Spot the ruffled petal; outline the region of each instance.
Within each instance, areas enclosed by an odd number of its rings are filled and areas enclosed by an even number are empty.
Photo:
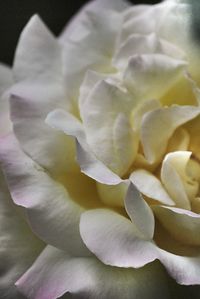
[[[50,177],[45,171],[22,152],[14,136],[11,135],[1,140],[0,158],[9,187],[10,192],[14,202],[18,205],[26,208],[28,219],[33,230],[39,237],[49,244],[51,244],[59,248],[68,250],[78,254],[87,254],[87,250],[81,240],[78,227],[80,215],[84,210],[70,198],[65,188]]]
[[[118,269],[114,267],[107,266],[103,264],[94,257],[88,258],[70,256],[65,252],[60,251],[55,248],[48,246],[33,265],[16,283],[18,288],[30,299],[56,299],[66,292],[71,292],[72,298],[83,299],[134,299],[138,298],[149,299],[171,299],[171,295],[173,283],[169,286],[169,281],[167,276],[160,264],[154,263],[137,270],[133,269]],[[69,298],[66,294],[63,298]]]

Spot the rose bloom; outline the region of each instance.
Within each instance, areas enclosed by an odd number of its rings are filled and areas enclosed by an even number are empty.
[[[0,69],[1,119],[0,159],[1,163],[0,201],[0,273],[0,297],[10,299],[20,298],[41,299],[69,298],[114,299],[146,299],[199,298],[200,290],[196,285],[200,284],[200,195],[199,191],[200,175],[200,91],[197,84],[200,79],[199,62],[199,49],[191,35],[190,5],[183,1],[168,0],[156,5],[144,5],[132,6],[120,0],[96,0],[85,7],[71,22],[56,40],[38,16],[33,16],[21,34],[17,48],[12,70],[2,65]]]

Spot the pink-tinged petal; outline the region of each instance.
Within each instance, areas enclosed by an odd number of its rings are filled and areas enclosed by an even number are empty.
[[[146,196],[152,199],[159,201],[164,204],[170,205],[174,205],[174,203],[172,199],[166,191],[159,179],[157,179],[154,175],[147,171],[143,169],[138,169],[131,174],[130,179],[140,192]]]
[[[43,242],[36,238],[36,237],[32,232],[27,224],[22,210],[21,210],[15,205],[13,203],[8,190],[3,176],[0,170],[0,245],[0,269],[1,273],[0,278],[0,298],[11,299],[13,298],[18,299],[22,299],[22,297],[19,293],[14,285],[15,281],[28,269],[36,258],[40,253],[44,247]]]
[[[36,234],[47,243],[62,249],[66,249],[81,254],[87,254],[87,251],[80,237],[79,230],[79,219],[83,209],[72,200],[64,187],[53,179],[37,164],[20,150],[17,140],[11,135],[1,139],[0,158],[2,165],[9,187],[10,192],[14,202],[18,205],[25,207],[31,227]]]
[[[104,165],[104,164],[95,157],[87,143],[85,134],[83,126],[79,120],[69,113],[65,111],[61,110],[55,110],[48,114],[45,122],[55,129],[60,130],[66,134],[76,138],[77,142],[76,141],[77,153],[77,159],[83,173],[92,178],[103,184],[115,185],[122,182],[121,178]]]
[[[9,108],[8,97],[6,93],[6,90],[13,84],[12,73],[10,68],[4,65],[0,64],[0,134],[1,136],[6,134],[12,130],[12,124],[10,120],[9,112]]]
[[[141,139],[144,152],[145,156],[150,163],[157,161],[161,158],[166,150],[168,141],[178,127],[191,120],[198,116],[200,112],[200,108],[193,106],[180,106],[174,105],[174,106],[157,109],[149,112],[145,114],[142,121],[141,134]]]
[[[152,207],[156,217],[162,225],[170,234],[172,236],[177,240],[183,243],[184,244],[195,246],[199,246],[200,244],[200,238],[199,234],[200,228],[200,215],[184,209],[181,209],[172,207],[158,206],[157,205]]]
[[[14,71],[14,77],[17,82],[19,81],[31,79],[50,80],[60,81],[62,74],[62,56],[61,47],[51,33],[36,14],[30,20],[22,32],[19,41],[16,51],[15,55],[13,73]]]
[[[126,210],[131,220],[141,233],[145,239],[152,239],[154,234],[154,230],[155,224],[154,216],[152,211],[148,204],[145,201],[141,194],[137,189],[132,183],[130,183],[125,200],[125,204]]]
[[[131,267],[136,268],[141,267],[150,262],[156,259],[156,247],[153,242],[144,240],[143,237],[134,224],[128,219],[112,211],[104,209],[94,210],[88,211],[82,214],[80,222],[80,231],[82,239],[88,248],[105,264],[124,268]]]
[[[100,262],[95,257],[87,258],[70,256],[65,252],[60,251],[52,247],[48,246],[28,271],[18,280],[16,284],[20,291],[26,296],[31,299],[55,299],[70,291],[72,298],[81,299],[134,299],[138,298],[149,299],[171,299],[171,293],[172,291],[169,287],[169,280],[165,272],[159,263],[155,263],[146,266],[140,269],[125,269],[107,266]],[[61,298],[68,298],[67,293]],[[170,286],[172,288],[173,282]]]

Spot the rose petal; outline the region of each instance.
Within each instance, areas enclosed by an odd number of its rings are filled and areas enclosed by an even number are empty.
[[[123,70],[127,65],[129,58],[134,55],[141,54],[139,55],[148,54],[163,54],[168,56],[171,57],[179,59],[183,59],[184,55],[184,53],[179,49],[175,46],[167,41],[158,37],[155,33],[152,33],[148,35],[144,35],[135,33],[135,34],[130,35],[126,41],[120,45],[113,59],[113,62],[116,67]]]
[[[191,153],[192,152],[177,151],[179,152],[173,152],[166,155],[164,160],[163,161],[161,171],[161,179],[166,189],[176,204],[177,207],[180,207],[189,210],[191,209],[191,207],[187,193],[184,187],[183,177],[185,173],[185,169],[189,159],[190,159]]]
[[[73,257],[64,252],[60,251],[55,248],[48,246],[33,265],[17,282],[17,286],[29,299],[54,299],[59,297],[64,293],[68,291],[76,298],[83,299],[134,299],[138,298],[149,299],[170,299],[172,290],[169,289],[168,282],[168,278],[162,267],[157,262],[140,269],[118,269],[114,267],[107,266],[103,264],[94,257],[89,258],[77,257]],[[69,298],[65,296],[61,298]]]
[[[145,156],[150,163],[157,161],[162,157],[167,147],[167,144],[169,139],[177,128],[187,122],[196,117],[200,113],[200,109],[194,106],[175,106],[174,106],[157,109],[149,112],[144,115],[142,123],[141,134],[141,140]]]
[[[152,206],[153,210],[156,216],[156,217],[166,230],[177,240],[183,243],[184,244],[186,244],[194,246],[199,246],[200,244],[200,239],[199,235],[200,227],[200,215],[186,210],[177,208],[160,206]]]
[[[100,161],[101,161],[113,171],[122,176],[128,169],[134,160],[137,151],[138,143],[137,137],[132,129],[128,119],[130,112],[132,102],[128,95],[113,85],[105,81],[100,81],[94,88],[81,108],[83,124],[84,126],[88,143],[92,150]]]
[[[23,299],[19,293],[14,285],[14,283],[24,271],[26,271],[31,265],[37,256],[43,248],[43,242],[38,239],[34,236],[32,232],[29,228],[23,215],[23,211],[20,211],[13,203],[11,199],[3,176],[0,171],[0,241],[1,245],[0,252],[0,267],[1,271],[0,282],[0,298],[10,298]]]
[[[49,112],[57,107],[63,108],[68,110],[72,109],[71,104],[66,98],[65,87],[63,83],[62,72],[62,51],[61,47],[38,17],[34,16],[25,28],[21,36],[16,52],[14,66],[14,71],[16,79],[19,83],[11,88],[10,92],[12,96],[11,101],[11,115],[13,123],[14,131],[24,150],[28,154],[40,165],[52,173],[60,173],[64,171],[76,171],[75,154],[74,155],[75,145],[72,140],[61,134],[51,129],[43,122]]]
[[[150,262],[156,259],[155,245],[150,241],[143,240],[141,234],[133,223],[126,218],[110,210],[99,209],[97,210],[91,210],[83,213],[80,222],[80,231],[82,239],[88,248],[105,264],[124,268],[131,267],[136,268],[141,267]]]
[[[68,135],[75,137],[77,140],[76,144],[77,146],[77,159],[79,164],[81,168],[81,171],[90,177],[103,184],[114,185],[121,183],[123,180],[108,168],[102,162],[98,160],[92,152],[87,143],[85,133],[82,125],[78,119],[66,112],[62,110],[55,110],[48,114],[46,121],[50,126],[58,130],[62,131]]]
[[[38,236],[46,242],[62,249],[67,249],[70,251],[76,252],[79,254],[87,254],[85,247],[80,238],[79,230],[78,228],[80,215],[84,209],[72,201],[64,187],[50,177],[45,171],[22,152],[14,136],[11,135],[1,140],[0,157],[5,175],[8,183],[10,192],[14,202],[18,205],[26,208],[28,219],[33,230]]]
[[[114,52],[116,39],[122,23],[122,16],[114,10],[101,10],[101,13],[93,7],[86,6],[80,16],[73,21],[72,24],[61,37],[61,42],[64,48],[63,51],[63,65],[67,95],[69,99],[73,101],[75,108],[77,105],[77,101],[79,93],[79,88],[84,77],[85,73],[88,69],[98,71],[105,73],[111,73],[114,69],[110,62]],[[82,57],[84,52],[84,60]],[[100,1],[96,2],[100,4]]]
[[[128,214],[131,220],[141,233],[145,239],[150,240],[153,238],[154,232],[155,222],[153,213],[151,209],[135,186],[131,183],[128,189],[127,194],[125,200],[125,207]]]
[[[138,189],[138,190],[146,196],[159,201],[164,204],[170,205],[174,205],[174,201],[172,199],[168,194],[162,185],[162,184],[159,179],[157,179],[154,175],[147,171],[142,169],[140,169],[135,171],[131,174],[130,179],[133,183]]]
[[[14,62],[14,78],[18,81],[30,79],[37,79],[39,78],[43,80],[47,79],[50,80],[61,80],[62,73],[61,48],[59,44],[36,14],[30,20],[21,34],[19,42],[16,50]]]
[[[184,69],[186,65],[185,61],[172,58],[166,55],[160,54],[140,54],[131,56],[128,62],[128,65],[124,73],[124,84],[128,89],[136,98],[143,99],[151,99],[155,98],[158,99],[162,97],[177,81],[182,74]],[[162,76],[159,75],[162,73]]]

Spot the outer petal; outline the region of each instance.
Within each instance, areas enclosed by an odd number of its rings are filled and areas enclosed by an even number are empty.
[[[85,129],[88,144],[99,160],[109,167],[113,171],[121,175],[125,173],[131,165],[135,157],[138,146],[138,139],[129,122],[129,116],[132,105],[132,102],[127,93],[123,92],[115,86],[104,81],[102,81],[96,84],[96,85],[81,108],[83,124]]]
[[[26,222],[21,211],[13,204],[6,186],[2,173],[0,171],[0,244],[1,242],[0,251],[0,267],[1,271],[0,282],[0,298],[11,299],[11,298],[22,299],[22,296],[18,292],[14,285],[15,281],[19,278],[22,273],[27,270],[40,252],[43,248],[43,243],[33,235]]]
[[[169,139],[177,128],[185,123],[198,116],[200,112],[200,108],[193,106],[175,106],[174,106],[157,109],[145,114],[143,118],[141,132],[141,139],[145,156],[150,163],[157,161],[162,157],[167,147],[167,144]]]
[[[103,264],[94,257],[90,258],[76,258],[54,248],[48,246],[33,265],[17,282],[17,286],[29,299],[54,299],[59,297],[64,293],[68,291],[72,294],[72,298],[81,299],[134,299],[138,298],[149,299],[171,299],[171,292],[168,287],[168,278],[160,265],[156,263],[137,270],[129,269],[118,269],[114,267],[107,266]]]
[[[114,173],[108,168],[102,162],[98,160],[92,152],[87,143],[85,133],[82,125],[79,120],[72,115],[62,110],[56,110],[48,114],[46,121],[50,126],[58,130],[62,131],[68,135],[75,137],[77,140],[77,159],[83,173],[103,184],[114,185],[118,184],[122,182],[121,178]]]
[[[155,243],[141,239],[141,235],[133,224],[126,218],[114,212],[107,210],[100,209],[88,211],[82,214],[80,224],[80,230],[82,238],[89,249],[105,264],[120,267],[125,267],[138,268],[158,258],[166,268],[169,273],[178,283],[187,285],[200,284],[200,256],[180,256],[166,251],[156,246]]]
[[[95,0],[97,1],[92,1],[88,4],[84,6],[83,7],[79,12],[71,21],[65,28],[60,36],[60,40],[63,42],[72,37],[73,39],[74,31],[76,31],[77,26],[83,30],[83,26],[81,26],[84,21],[85,16],[86,12],[90,11],[90,10],[98,12],[107,10],[118,11],[120,12],[124,10],[129,6],[128,2],[127,2],[123,0],[110,0],[109,2],[106,0]]]
[[[52,130],[45,123],[45,118],[50,111],[56,107],[65,107],[64,102],[64,96],[63,92],[58,85],[52,85],[39,83],[24,83],[14,87],[11,91],[13,95],[10,102],[11,106],[11,115],[14,131],[24,151],[33,158],[33,160],[49,171],[53,174],[60,174],[64,172],[71,172],[77,171],[77,166],[75,160],[75,146],[72,140],[65,135]]]
[[[156,259],[156,246],[150,241],[143,240],[141,234],[133,223],[132,223],[126,218],[112,211],[101,209],[88,211],[82,214],[80,224],[80,232],[83,240],[89,249],[105,264],[120,267],[131,267],[136,268],[141,267],[150,262]]]
[[[62,70],[62,64],[61,47],[48,30],[37,15],[34,15],[30,20],[23,31],[20,37],[18,45],[16,50],[14,62],[14,76],[16,81],[20,81],[29,79],[56,80],[56,81],[61,80]]]
[[[26,208],[28,219],[34,232],[42,238],[46,242],[62,249],[68,249],[68,250],[78,254],[83,254],[87,253],[80,237],[78,228],[80,215],[83,210],[81,207],[72,201],[64,187],[55,181],[40,167],[21,151],[17,142],[12,135],[1,140],[0,157],[9,187],[10,193],[15,203]]]
[[[22,146],[23,150],[44,168],[50,170],[51,173],[60,173],[63,171],[73,171],[77,170],[74,152],[75,146],[72,140],[61,134],[55,132],[46,125],[44,121],[48,112],[57,107],[61,107],[65,109],[71,109],[69,102],[66,98],[64,85],[62,79],[62,56],[61,47],[37,16],[33,17],[25,28],[20,38],[15,57],[14,70],[16,80],[21,82],[12,87],[10,92],[12,96],[11,101],[11,116],[15,133]]]

